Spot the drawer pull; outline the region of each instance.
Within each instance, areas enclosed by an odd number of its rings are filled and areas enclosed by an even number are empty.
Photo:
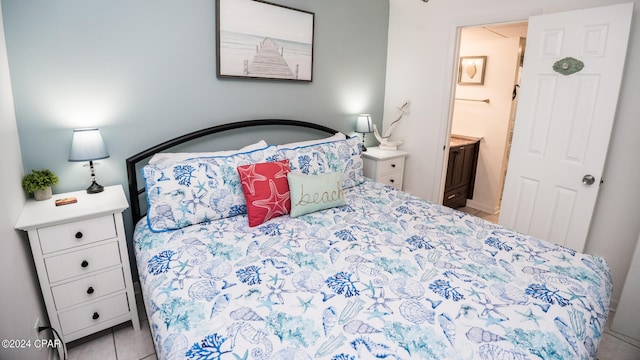
[[[391,164],[391,167],[394,168],[396,167],[396,164]]]
[[[94,289],[93,287],[89,287],[86,292],[88,294],[92,294],[94,293]]]
[[[456,194],[453,194],[447,197],[448,200],[452,199],[456,197]]]
[[[87,260],[83,260],[81,263],[81,267],[86,268],[89,264]]]
[[[94,320],[97,320],[98,319],[100,315],[96,312],[94,312],[92,316],[93,321]]]
[[[388,180],[391,182],[389,183],[393,183],[396,181],[393,179]]]
[[[78,239],[82,239],[83,235],[83,233],[79,231],[75,233],[75,238]]]

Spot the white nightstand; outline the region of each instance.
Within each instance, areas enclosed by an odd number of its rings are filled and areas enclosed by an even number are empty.
[[[131,320],[136,332],[140,327],[133,287],[123,223],[122,212],[129,206],[121,185],[105,187],[103,192],[96,194],[87,194],[85,190],[55,195],[51,199],[44,201],[28,200],[14,228],[27,231],[42,292],[49,318],[49,324],[58,331],[64,344],[126,321]],[[77,203],[55,207],[55,199],[77,197]],[[60,346],[59,351],[61,359],[63,350]]]
[[[407,152],[399,150],[381,150],[377,147],[369,147],[367,151],[362,153],[364,162],[364,176],[384,184],[389,185],[401,190],[403,186],[403,178],[405,157],[409,154]]]

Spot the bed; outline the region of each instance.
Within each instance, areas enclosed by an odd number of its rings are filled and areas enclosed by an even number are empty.
[[[133,215],[135,254],[144,301],[158,359],[594,359],[607,318],[612,287],[609,268],[603,259],[530,237],[372,181],[362,177],[361,145],[357,138],[335,139],[333,129],[300,121],[266,120],[227,124],[179,137],[126,159]],[[153,154],[199,136],[256,125],[310,127],[324,133],[319,141],[275,146],[260,144],[231,153],[189,154],[142,167],[141,162]],[[237,193],[252,195],[251,183],[262,177],[276,198],[269,198],[272,205],[285,196],[274,163],[288,164],[289,212]],[[257,171],[257,164],[268,164],[271,174]],[[144,188],[137,183],[140,172],[146,180]],[[310,211],[301,211],[300,204],[316,206]]]

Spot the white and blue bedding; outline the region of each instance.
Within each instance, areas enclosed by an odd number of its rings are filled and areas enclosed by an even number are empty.
[[[604,260],[524,235],[373,182],[366,182],[344,190],[347,205],[293,218],[282,216],[250,229],[245,214],[163,232],[150,232],[144,219],[136,226],[134,242],[138,268],[151,330],[159,359],[466,359],[593,359],[606,322],[612,285],[609,270]]]

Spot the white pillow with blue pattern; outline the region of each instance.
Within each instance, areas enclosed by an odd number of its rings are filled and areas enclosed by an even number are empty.
[[[202,157],[184,160],[176,163],[165,165],[147,165],[142,169],[145,180],[148,207],[147,216],[148,225],[151,231],[158,232],[172,230],[195,224],[234,216],[246,213],[246,203],[237,169],[237,166],[276,160],[276,146],[270,146],[266,148],[228,156]]]
[[[342,187],[346,189],[360,184],[364,181],[363,174],[362,145],[359,137],[353,137],[345,140],[331,141],[323,143],[305,146],[294,147],[290,148],[279,146],[277,150],[277,156],[278,160],[288,159],[289,161],[291,172],[309,175],[314,175],[332,173],[338,173],[342,174]]]
[[[203,157],[226,156],[230,156],[255,150],[264,149],[269,146],[264,139],[257,142],[243,147],[237,150],[227,150],[211,152],[200,152],[178,153],[173,153],[169,152],[165,153],[157,153],[149,159],[148,164],[155,165],[167,166],[173,163],[183,161],[189,159]]]

